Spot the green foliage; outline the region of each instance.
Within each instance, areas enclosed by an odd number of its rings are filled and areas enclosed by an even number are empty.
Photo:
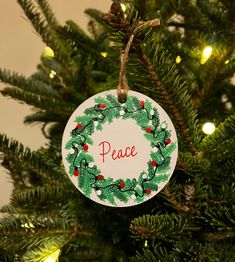
[[[62,114],[62,115],[69,114],[73,111],[74,107],[74,106],[69,105],[66,103],[61,102],[59,99],[54,98],[50,98],[47,96],[39,95],[35,94],[25,91],[20,90],[16,88],[6,88],[1,92],[3,95],[7,95],[17,100],[23,101],[29,104],[44,110],[49,108],[50,107],[49,111],[56,113],[59,115]],[[59,111],[60,108],[63,111]]]
[[[37,2],[45,17],[49,26],[53,29],[55,29],[59,24],[52,11],[49,4],[48,4],[46,0],[37,0]]]
[[[19,5],[21,6],[27,17],[30,20],[36,31],[42,38],[43,41],[54,50],[55,54],[57,57],[58,62],[62,64],[63,65],[69,65],[70,56],[71,52],[65,44],[65,43],[58,39],[58,38],[55,33],[51,29],[41,13],[38,11],[35,5],[32,1],[28,0],[18,0]],[[50,15],[50,12],[46,5],[43,5],[43,11],[47,18],[47,20]],[[63,68],[66,69],[66,67]],[[42,3],[41,6],[42,8]]]
[[[86,8],[85,13],[88,15],[97,22],[102,25],[103,23],[102,19],[103,13],[95,9],[90,8],[88,9],[87,10]]]
[[[45,95],[54,97],[58,97],[57,93],[56,92],[50,85],[43,82],[39,80],[36,80],[32,78],[26,79],[25,77],[14,72],[12,73],[8,70],[1,70],[0,68],[0,78],[2,82],[7,83],[22,90],[29,92],[36,93],[42,95],[42,94]]]
[[[206,150],[206,152],[214,151],[215,147],[217,147],[217,145],[221,146],[221,144],[225,143],[227,140],[233,138],[235,127],[235,115],[232,115],[227,118],[224,123],[221,123],[213,134],[209,137],[209,136],[204,138],[201,144],[202,150]],[[228,143],[227,148],[229,148],[229,144]]]
[[[185,82],[184,83],[178,73],[178,71],[169,54],[167,50],[163,46],[158,44],[158,39],[157,37],[153,40],[147,41],[145,50],[149,57],[153,57],[154,64],[150,70],[156,70],[156,77],[158,77],[162,84],[157,86],[156,85],[152,87],[152,91],[154,99],[158,100],[159,102],[171,116],[176,126],[180,132],[179,133],[183,134],[182,129],[182,121],[186,121],[185,125],[189,128],[191,137],[194,141],[194,144],[197,145],[198,141],[194,139],[198,139],[197,121],[196,119],[197,115],[195,110],[193,109],[192,102],[188,93],[188,88]],[[150,78],[154,79],[153,74]],[[161,71],[157,70],[161,67]],[[177,109],[173,109],[176,105]]]
[[[208,231],[208,227],[210,227],[214,230],[219,232],[223,231],[224,232],[228,232],[227,237],[231,236],[230,235],[230,231],[234,232],[235,224],[234,215],[235,211],[235,207],[234,206],[230,207],[226,207],[226,206],[221,205],[217,207],[210,208],[205,211],[203,219],[205,224],[205,227]],[[235,233],[231,234],[234,235],[234,234]]]
[[[155,215],[145,215],[142,217],[136,218],[132,221],[130,226],[130,230],[135,238],[140,239],[144,239],[163,240],[167,242],[171,242],[173,240],[178,239],[182,237],[182,235],[190,235],[192,230],[196,230],[196,227],[191,225],[189,220],[185,217],[181,215],[173,214],[170,215],[166,214],[159,214]]]

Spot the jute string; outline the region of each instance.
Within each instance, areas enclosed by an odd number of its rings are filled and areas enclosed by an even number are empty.
[[[128,85],[126,75],[126,68],[129,52],[136,33],[144,29],[151,27],[159,26],[160,24],[160,20],[158,19],[154,19],[144,22],[145,21],[140,21],[137,26],[133,31],[124,50],[121,53],[120,60],[121,64],[120,65],[119,84],[117,89],[118,101],[122,103],[126,101],[129,88]]]

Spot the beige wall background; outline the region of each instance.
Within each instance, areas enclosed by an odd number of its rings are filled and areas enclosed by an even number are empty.
[[[12,70],[25,75],[28,76],[36,71],[36,67],[39,62],[40,56],[44,49],[45,45],[36,33],[30,23],[26,20],[23,12],[15,0],[0,0],[0,67]],[[10,137],[15,139],[34,150],[35,150],[47,143],[41,133],[39,125],[33,126],[25,126],[23,123],[24,117],[32,112],[33,108],[8,98],[2,97],[0,94],[0,133],[5,133]],[[89,18],[83,13],[86,8],[95,8],[104,11],[108,11],[112,0],[48,0],[58,20],[63,24],[67,20],[71,19],[85,29]],[[3,204],[8,204],[12,189],[11,180],[6,170],[0,165],[0,208]],[[3,88],[4,84],[0,83],[0,88]]]

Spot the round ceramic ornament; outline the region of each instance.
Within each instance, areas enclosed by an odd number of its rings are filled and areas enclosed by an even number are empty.
[[[78,190],[87,197],[96,202],[107,206],[118,207],[124,207],[136,205],[144,202],[155,196],[166,184],[169,180],[174,170],[177,159],[178,147],[176,133],[173,125],[169,117],[159,104],[150,98],[140,93],[133,91],[129,91],[126,102],[120,103],[117,97],[117,90],[110,90],[95,95],[87,100],[78,107],[71,116],[66,126],[63,137],[62,146],[62,153],[64,165],[69,177]]]

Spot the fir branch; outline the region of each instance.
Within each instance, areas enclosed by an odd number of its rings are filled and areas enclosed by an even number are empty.
[[[26,189],[17,191],[12,194],[12,201],[13,203],[24,204],[28,204],[36,202],[38,206],[39,205],[47,201],[51,200],[55,201],[56,200],[58,201],[64,198],[64,188],[60,186],[56,185],[46,184],[48,185],[40,186],[35,186],[31,188]]]
[[[155,88],[160,95],[163,99],[165,104],[172,116],[173,116],[177,126],[178,126],[181,133],[184,138],[186,144],[191,152],[194,154],[196,153],[196,150],[193,145],[191,137],[181,116],[175,105],[171,99],[162,83],[157,74],[151,61],[147,55],[139,45],[138,51],[138,55],[143,64],[146,66],[148,74],[149,74],[154,84]]]
[[[235,231],[233,232],[216,232],[210,233],[206,232],[202,233],[200,237],[205,241],[218,241],[225,240],[229,238],[234,238],[235,236]]]
[[[101,12],[95,9],[89,8],[85,10],[85,13],[88,15],[97,22],[101,25],[104,25],[102,18],[104,14],[104,13]]]
[[[59,217],[56,213],[50,214],[43,214],[43,217],[39,214],[32,215],[28,214],[23,215],[16,214],[10,217],[6,217],[0,221],[0,236],[7,236],[11,237],[22,236],[35,238],[36,237],[42,237],[47,236],[53,234],[68,234],[73,238],[77,236],[93,236],[90,232],[83,230],[82,226],[77,223],[74,226],[70,225],[70,222],[68,218]]]
[[[137,252],[136,256],[130,258],[130,262],[140,262],[157,261],[162,261],[158,259],[160,258],[150,250],[148,249],[143,249],[142,252]],[[166,260],[164,260],[164,262],[169,262]]]
[[[176,261],[195,261],[200,262],[204,261],[211,262],[220,262],[219,258],[219,254],[220,253],[215,250],[214,243],[202,242],[201,240],[185,238],[180,241],[176,242],[176,243],[173,248],[171,255],[171,260],[169,260],[169,262],[174,261],[175,258],[179,259]]]
[[[208,172],[211,165],[211,162],[205,157],[204,157],[198,153],[196,156],[194,156],[189,153],[179,153],[179,158],[181,162],[182,160],[184,172],[185,171],[192,173],[196,173],[201,172],[206,173]]]
[[[43,261],[51,254],[57,250],[63,249],[64,244],[65,246],[67,242],[69,238],[70,240],[69,234],[53,234],[52,236],[46,237],[40,241],[34,241],[34,246],[32,247],[28,247],[26,251],[22,257],[22,261],[35,262],[39,262]]]
[[[42,82],[42,81],[31,78],[26,79],[25,77],[14,72],[10,72],[9,70],[3,69],[0,68],[0,80],[5,83],[9,84],[22,90],[29,91],[29,92],[39,94],[46,95],[54,97],[58,97],[57,93],[51,86],[46,83]]]
[[[141,217],[136,218],[131,222],[130,229],[132,233],[134,238],[145,239],[156,239],[160,240],[171,241],[179,238],[183,235],[190,235],[193,230],[196,230],[196,227],[192,225],[188,219],[184,216],[179,214],[170,214],[172,215],[164,214],[159,215],[145,215]]]
[[[223,232],[224,238],[228,237],[226,235],[232,232],[234,235],[235,229],[235,218],[234,220],[235,214],[235,206],[229,207],[231,206],[227,207],[226,205],[219,205],[221,206],[216,206],[208,208],[207,208],[202,216],[199,220],[203,221],[203,225],[206,229],[210,228],[215,231]]]
[[[51,30],[47,22],[43,19],[42,15],[38,12],[36,7],[32,1],[30,0],[18,0],[19,5],[21,6],[25,14],[28,18],[34,27],[37,33],[39,33],[45,43],[52,48],[55,53],[58,62],[60,62],[63,66],[64,70],[69,71],[70,69],[71,68],[67,65],[71,65],[71,56],[72,50],[68,49],[70,48],[58,38],[54,31]]]
[[[55,171],[52,167],[46,164],[45,161],[39,153],[31,152],[32,151],[28,148],[24,148],[24,146],[16,141],[12,139],[10,139],[5,135],[0,134],[0,152],[3,152],[5,156],[5,162],[6,160],[11,164],[9,164],[11,168],[15,166],[15,165],[21,170],[25,171],[27,170],[35,173],[46,180],[47,181],[49,181],[54,184],[58,184],[58,181],[53,177],[48,175],[51,173]],[[13,179],[14,177],[14,170],[12,173]]]
[[[190,210],[190,208],[186,205],[177,201],[175,198],[170,192],[168,188],[168,186],[165,186],[163,190],[163,195],[166,200],[176,209],[185,213],[189,212]]]
[[[26,102],[27,104],[32,105],[36,107],[41,109],[46,110],[51,113],[64,116],[68,115],[70,116],[76,106],[73,106],[56,98],[51,98],[47,96],[34,94],[34,93],[24,91],[17,88],[12,88],[6,87],[0,92],[4,95],[10,96],[15,99]]]
[[[57,28],[57,31],[60,37],[65,40],[72,45],[73,49],[78,51],[74,52],[81,53],[91,54],[95,59],[97,59],[101,60],[107,63],[113,67],[115,66],[113,60],[108,57],[104,58],[101,54],[101,53],[106,51],[105,48],[107,47],[105,47],[103,42],[99,43],[93,40],[85,34],[83,30],[78,27],[73,21],[68,21],[66,22],[67,26]]]
[[[177,0],[169,0],[167,1],[162,1],[159,3],[160,13],[160,18],[165,21],[166,21],[175,14],[176,14],[178,6],[179,6],[179,1]]]
[[[36,113],[26,116],[23,123],[30,124],[37,122],[42,122],[47,124],[48,123],[54,122],[55,120],[58,121],[64,120],[65,116],[66,115],[61,116],[63,115],[54,114],[49,112],[36,112]]]
[[[206,75],[206,79],[201,83],[202,85],[200,89],[200,91],[198,91],[196,96],[193,99],[193,104],[196,109],[200,108],[202,104],[208,96],[211,90],[214,86],[215,84],[218,80],[218,78],[221,73],[221,68],[223,68],[224,60],[225,59],[221,59],[221,62],[217,64],[219,65],[214,65],[214,73],[210,72],[210,74]],[[204,68],[203,70],[205,70]]]
[[[202,13],[206,15],[207,19],[213,23],[215,27],[215,25],[220,28],[224,28],[224,26],[227,14],[226,15],[227,11],[224,5],[223,4],[222,6],[220,1],[214,3],[210,3],[209,1],[198,0],[197,3],[197,5],[200,9]]]
[[[44,15],[49,26],[50,27],[53,29],[55,29],[58,25],[59,27],[59,24],[57,20],[54,15],[54,14],[51,9],[50,6],[46,0],[37,0],[37,2],[39,6],[42,11],[43,15]]]
[[[227,138],[229,139],[223,141],[222,143],[218,143],[214,149],[213,150],[214,153],[216,152],[216,154],[214,154],[211,155],[211,161],[212,161],[216,164],[217,162],[220,166],[223,162],[225,165],[227,161],[232,158],[235,160],[235,158],[233,157],[235,150],[235,136],[232,136],[232,132],[231,134],[231,138]]]
[[[11,231],[13,232],[8,231],[4,232],[0,232],[0,236],[3,237],[26,237],[35,236],[35,231],[33,230],[23,230],[23,229],[19,231]],[[62,234],[67,234],[69,235],[74,232],[73,231],[73,230],[54,229],[49,229],[48,228],[44,229],[37,229],[37,235],[43,236],[47,236],[51,234],[57,234],[61,235]]]
[[[212,152],[210,151],[215,151],[218,145],[220,145],[224,143],[228,140],[232,138],[234,136],[235,124],[235,114],[234,114],[230,116],[225,120],[225,121],[218,126],[213,134],[207,136],[202,140],[201,145],[201,150],[205,153]],[[222,146],[219,146],[219,150],[221,147]]]

